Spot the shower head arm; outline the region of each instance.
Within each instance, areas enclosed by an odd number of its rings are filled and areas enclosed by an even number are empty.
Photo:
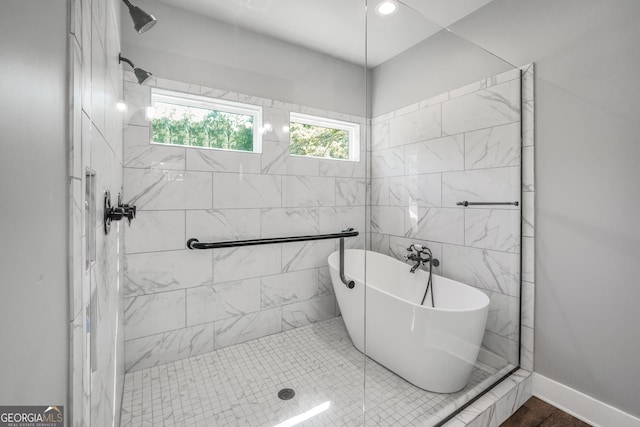
[[[130,8],[134,7],[130,1],[128,0],[122,0],[125,5],[129,8]]]
[[[121,56],[121,54],[119,54],[119,63],[124,62],[126,62],[128,64],[135,70],[136,67],[135,66],[130,60]]]

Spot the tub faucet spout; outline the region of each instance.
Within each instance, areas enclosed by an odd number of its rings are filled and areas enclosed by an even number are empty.
[[[418,261],[420,262],[418,262],[410,269],[410,273],[415,273],[415,272],[422,264],[422,262]]]

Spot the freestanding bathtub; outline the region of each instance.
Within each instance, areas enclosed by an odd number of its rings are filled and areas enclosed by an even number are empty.
[[[435,308],[431,307],[431,289],[425,300],[425,306],[420,305],[428,281],[428,273],[422,270],[410,274],[410,265],[379,253],[361,250],[345,250],[345,276],[355,281],[355,288],[349,289],[341,282],[339,272],[339,252],[332,253],[328,259],[335,294],[349,335],[355,347],[369,357],[418,387],[432,392],[449,393],[458,391],[465,387],[477,358],[482,340],[487,319],[489,299],[484,293],[470,286],[433,274],[432,285]]]

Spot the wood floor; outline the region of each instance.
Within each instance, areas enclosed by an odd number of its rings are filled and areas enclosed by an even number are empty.
[[[524,405],[499,427],[590,427],[590,425],[535,397],[531,397]]]

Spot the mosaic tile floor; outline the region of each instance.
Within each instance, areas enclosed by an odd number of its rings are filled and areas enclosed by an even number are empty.
[[[260,426],[295,425],[285,422],[297,416],[318,413],[301,424],[307,426],[390,426],[431,425],[448,414],[476,388],[485,387],[494,380],[496,371],[489,368],[475,369],[468,385],[463,391],[452,394],[431,393],[417,388],[370,359],[366,359],[351,343],[341,317],[327,321],[250,341],[213,352],[127,374],[125,380],[121,421],[121,426]],[[294,389],[296,394],[292,400],[282,401],[277,396],[278,390],[286,387]],[[365,415],[363,415],[363,400],[366,379]]]

